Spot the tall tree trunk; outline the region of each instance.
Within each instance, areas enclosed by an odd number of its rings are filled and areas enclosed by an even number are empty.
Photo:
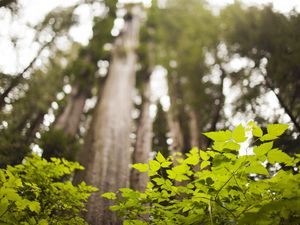
[[[61,129],[67,134],[74,137],[78,130],[80,122],[80,119],[84,109],[84,107],[86,100],[89,96],[89,92],[88,88],[84,89],[78,85],[73,87],[70,97],[68,100],[67,104],[61,115],[59,116],[55,125],[56,130],[57,129]]]
[[[147,163],[151,149],[152,145],[152,120],[150,116],[150,107],[151,103],[150,98],[150,73],[146,78],[144,82],[143,93],[143,100],[142,107],[137,130],[137,135],[134,152],[133,151],[132,163]],[[144,191],[147,185],[148,177],[146,173],[141,173],[132,168],[130,176],[130,186],[134,189],[140,191]]]
[[[88,184],[99,188],[101,193],[109,191],[117,191],[119,187],[124,187],[128,186],[129,180],[129,172],[130,154],[129,149],[130,145],[130,141],[129,137],[131,125],[132,93],[135,83],[135,74],[137,58],[135,50],[138,44],[138,36],[140,25],[140,16],[141,10],[140,5],[134,5],[131,10],[131,14],[125,24],[124,30],[121,36],[116,39],[115,45],[112,54],[112,59],[108,77],[100,100],[96,106],[95,117],[89,131],[90,139],[86,145],[91,147],[88,149],[84,149],[79,156],[79,161],[86,167],[85,172],[81,175]],[[88,211],[86,217],[89,224],[96,225],[114,225],[121,224],[121,221],[117,218],[115,214],[108,209],[110,202],[99,195],[99,193],[95,193],[89,199],[87,206]]]
[[[184,145],[184,140],[180,125],[179,117],[173,114],[172,109],[168,109],[170,110],[167,113],[167,117],[168,125],[169,127],[172,140],[171,149],[172,153],[180,152],[183,153]]]
[[[217,124],[220,119],[222,110],[224,105],[225,97],[223,92],[224,90],[224,81],[226,76],[226,72],[223,68],[221,64],[220,65],[219,63],[221,72],[220,83],[218,90],[218,98],[217,98],[212,110],[212,120],[210,128],[210,131],[215,131],[216,129]],[[209,140],[206,139],[205,148],[209,147],[209,146],[212,142],[209,138]]]
[[[190,140],[190,146],[193,147],[200,147],[199,135],[198,128],[198,122],[196,113],[194,109],[193,108],[189,108],[191,109],[188,109],[189,120],[189,124]]]

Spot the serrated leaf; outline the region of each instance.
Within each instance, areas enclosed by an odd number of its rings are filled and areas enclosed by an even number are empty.
[[[203,133],[204,135],[213,140],[219,142],[224,142],[230,140],[231,136],[231,131],[227,130],[226,131],[222,131],[210,132]]]
[[[234,141],[238,143],[243,142],[247,140],[247,137],[245,135],[245,130],[243,126],[241,125],[238,126],[233,130],[232,137]]]
[[[139,171],[140,172],[147,172],[149,168],[147,164],[139,163],[135,164],[133,164],[132,167],[133,168]]]
[[[267,128],[268,134],[269,134],[273,136],[276,136],[277,137],[281,135],[287,130],[289,126],[286,124],[270,124],[266,126],[268,127]]]
[[[200,168],[203,169],[208,166],[210,165],[210,161],[204,161],[202,162],[201,163]]]
[[[189,157],[184,161],[188,164],[193,165],[194,165],[198,164],[200,159],[198,155],[192,155]]]
[[[158,152],[156,156],[156,160],[161,163],[166,161],[166,160],[163,155],[159,152]]]
[[[153,178],[153,182],[154,180],[156,184],[159,185],[163,185],[165,182],[166,181],[162,178]]]
[[[256,126],[254,126],[252,130],[252,132],[253,136],[258,137],[262,137],[263,133],[262,129],[260,127]]]
[[[201,159],[206,161],[209,160],[210,157],[205,151],[201,150],[200,151],[200,155]]]
[[[270,134],[266,134],[264,135],[259,139],[262,141],[267,141],[274,140],[278,138],[277,136],[274,136]]]
[[[30,202],[28,205],[29,209],[33,212],[39,213],[40,209],[40,205],[39,202]]]
[[[283,152],[277,149],[273,149],[269,151],[267,157],[268,157],[268,161],[272,164],[276,163],[274,162],[280,163],[284,163],[288,165],[292,165],[293,164],[293,160],[290,156]]]
[[[267,142],[265,143],[264,143],[258,146],[255,146],[253,149],[254,152],[257,156],[261,156],[265,154],[270,150],[271,150],[273,146],[273,142]]]
[[[238,157],[234,154],[230,153],[224,153],[223,155],[227,157],[229,159],[234,160]]]
[[[268,171],[264,166],[257,162],[254,162],[249,165],[251,166],[248,166],[245,170],[246,173],[251,173],[265,175],[269,175],[269,172]]]
[[[149,162],[150,170],[153,171],[158,171],[160,168],[160,163],[154,160],[150,160]]]
[[[161,166],[163,168],[167,168],[173,163],[169,161],[166,161],[162,163]]]
[[[113,200],[117,199],[116,198],[116,194],[113,192],[107,192],[101,195],[101,196],[108,199]]]
[[[228,149],[232,150],[239,151],[240,147],[240,145],[236,143],[229,141],[231,142],[226,142],[223,147],[224,149]]]

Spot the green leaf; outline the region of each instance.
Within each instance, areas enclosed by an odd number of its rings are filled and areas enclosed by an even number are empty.
[[[156,156],[156,160],[161,163],[166,161],[166,160],[163,155],[159,152],[158,152]]]
[[[268,151],[272,149],[273,145],[273,142],[268,142],[264,143],[258,146],[255,146],[253,150],[256,155],[259,156],[265,155]]]
[[[268,127],[267,128],[268,134],[269,134],[273,136],[276,136],[277,137],[281,135],[287,130],[289,126],[286,124],[270,124],[266,126]]]
[[[206,151],[200,150],[200,155],[201,159],[207,161],[205,160],[209,160],[210,156],[205,152]]]
[[[114,200],[116,199],[116,194],[113,192],[107,192],[101,195],[102,197],[107,199]]]
[[[121,207],[117,205],[112,205],[114,206],[110,206],[109,209],[112,211],[117,211],[121,209]]]
[[[234,142],[228,141],[230,142],[226,142],[223,147],[224,149],[228,149],[232,150],[239,151],[240,147],[240,145]]]
[[[162,163],[161,166],[161,167],[166,168],[167,168],[173,163],[169,161],[166,161]]]
[[[139,163],[135,164],[133,164],[132,167],[133,168],[139,171],[140,172],[147,172],[149,168],[147,164]]]
[[[269,151],[267,157],[268,157],[268,161],[272,164],[276,163],[274,162],[280,163],[284,163],[288,165],[293,165],[293,160],[290,156],[283,152],[277,149],[273,149]]]
[[[204,161],[202,162],[201,163],[200,168],[203,169],[208,166],[210,165],[210,161]]]
[[[38,225],[48,225],[48,224],[47,220],[43,219],[39,221],[38,220]]]
[[[231,136],[231,131],[227,130],[226,131],[222,131],[210,132],[203,133],[204,135],[213,140],[219,142],[224,142],[230,140]]]
[[[166,181],[162,178],[153,178],[153,181],[155,181],[157,185],[163,185],[165,182]]]
[[[200,159],[198,155],[192,155],[189,157],[184,161],[188,164],[193,165],[194,165],[198,164]]]
[[[268,141],[277,139],[279,137],[270,134],[266,134],[264,135],[259,139],[262,141]]]
[[[28,205],[29,209],[33,212],[39,213],[40,209],[40,205],[39,202],[30,202]]]
[[[248,166],[245,170],[246,173],[252,173],[264,175],[269,175],[269,172],[268,171],[264,166],[257,162],[254,162],[249,165],[251,166]]]
[[[252,130],[252,132],[253,136],[258,137],[262,137],[263,133],[262,129],[260,127],[256,126],[254,126]]]
[[[243,142],[247,140],[247,137],[245,135],[245,130],[243,126],[241,125],[238,126],[233,130],[232,137],[234,141],[238,143]]]
[[[150,170],[153,171],[158,171],[160,168],[161,167],[159,162],[158,162],[154,160],[150,160],[149,162]]]

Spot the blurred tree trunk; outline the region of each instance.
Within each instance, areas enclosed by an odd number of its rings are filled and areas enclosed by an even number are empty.
[[[147,163],[152,146],[152,120],[150,116],[150,107],[151,103],[150,96],[150,72],[145,79],[143,88],[142,103],[142,107],[140,116],[137,129],[137,134],[134,152],[133,151],[132,163]],[[147,173],[141,173],[132,168],[130,176],[130,186],[134,189],[140,191],[144,191],[147,185],[148,179]]]
[[[224,90],[224,81],[226,76],[226,72],[222,67],[219,63],[221,72],[220,80],[220,84],[218,90],[218,97],[217,97],[213,106],[212,113],[212,120],[210,128],[210,131],[216,131],[217,127],[217,123],[218,123],[221,117],[221,113],[223,109],[224,106],[225,96],[223,92]],[[208,148],[212,141],[207,139],[204,145],[204,148]]]
[[[59,116],[55,125],[55,128],[63,130],[65,133],[71,136],[75,136],[78,130],[80,122],[80,119],[83,112],[85,103],[87,98],[90,96],[90,92],[89,88],[87,88],[83,89],[81,86],[77,85],[73,87],[71,94],[69,97],[67,104],[61,115]]]
[[[121,35],[116,40],[112,54],[111,66],[109,72],[101,98],[96,106],[93,120],[89,132],[90,138],[86,144],[89,148],[84,148],[79,156],[79,161],[86,167],[85,172],[78,175],[77,181],[81,176],[88,184],[99,188],[101,193],[109,191],[115,192],[119,188],[128,186],[129,180],[129,175],[130,153],[129,154],[130,141],[129,137],[131,125],[132,93],[135,83],[135,79],[137,56],[135,51],[138,44],[138,37],[140,25],[140,16],[141,10],[139,5],[133,5],[130,13],[127,17],[124,29]],[[122,222],[117,218],[115,213],[111,212],[108,208],[111,202],[101,197],[98,193],[94,193],[89,199],[87,206],[88,211],[86,217],[89,224],[96,225],[107,225],[111,224],[116,225]]]
[[[167,117],[168,125],[170,130],[170,134],[172,139],[171,149],[172,153],[180,152],[183,153],[184,144],[184,140],[182,132],[180,125],[180,122],[178,116],[174,115],[174,114],[170,108],[169,111],[167,113]]]
[[[199,138],[198,125],[197,116],[195,110],[191,108],[189,110],[188,108],[189,122],[189,126],[190,140],[190,144],[191,148],[194,147],[201,147],[199,146],[200,144]]]

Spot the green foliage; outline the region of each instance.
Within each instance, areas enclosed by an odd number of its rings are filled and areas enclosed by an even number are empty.
[[[77,186],[73,186],[71,182],[65,178],[77,169],[81,170],[84,168],[75,162],[69,162],[63,159],[52,158],[50,162],[37,156],[32,156],[24,159],[24,163],[13,167],[9,166],[5,169],[0,169],[0,224],[20,224],[29,225],[37,224],[41,225],[54,224],[87,224],[79,214],[85,210],[84,203],[92,192],[96,191],[96,189],[87,185],[83,182]]]
[[[300,224],[300,188],[299,165],[300,159],[299,155],[290,156],[278,149],[273,147],[273,141],[263,141],[267,135],[278,138],[289,126],[282,124],[273,124],[268,126],[267,133],[263,134],[262,130],[254,123],[250,122],[246,127],[241,125],[237,126],[233,131],[223,131],[204,133],[213,140],[213,147],[204,151],[194,148],[186,154],[186,158],[179,158],[175,164],[172,156],[165,158],[162,154],[158,153],[155,159],[149,161],[149,166],[145,164],[136,164],[132,167],[141,172],[148,172],[150,180],[144,193],[129,189],[121,188],[118,196],[108,192],[102,196],[108,199],[115,199],[115,204],[110,209],[117,212],[124,220],[124,224],[175,224],[285,224]],[[249,143],[261,143],[249,146]]]

